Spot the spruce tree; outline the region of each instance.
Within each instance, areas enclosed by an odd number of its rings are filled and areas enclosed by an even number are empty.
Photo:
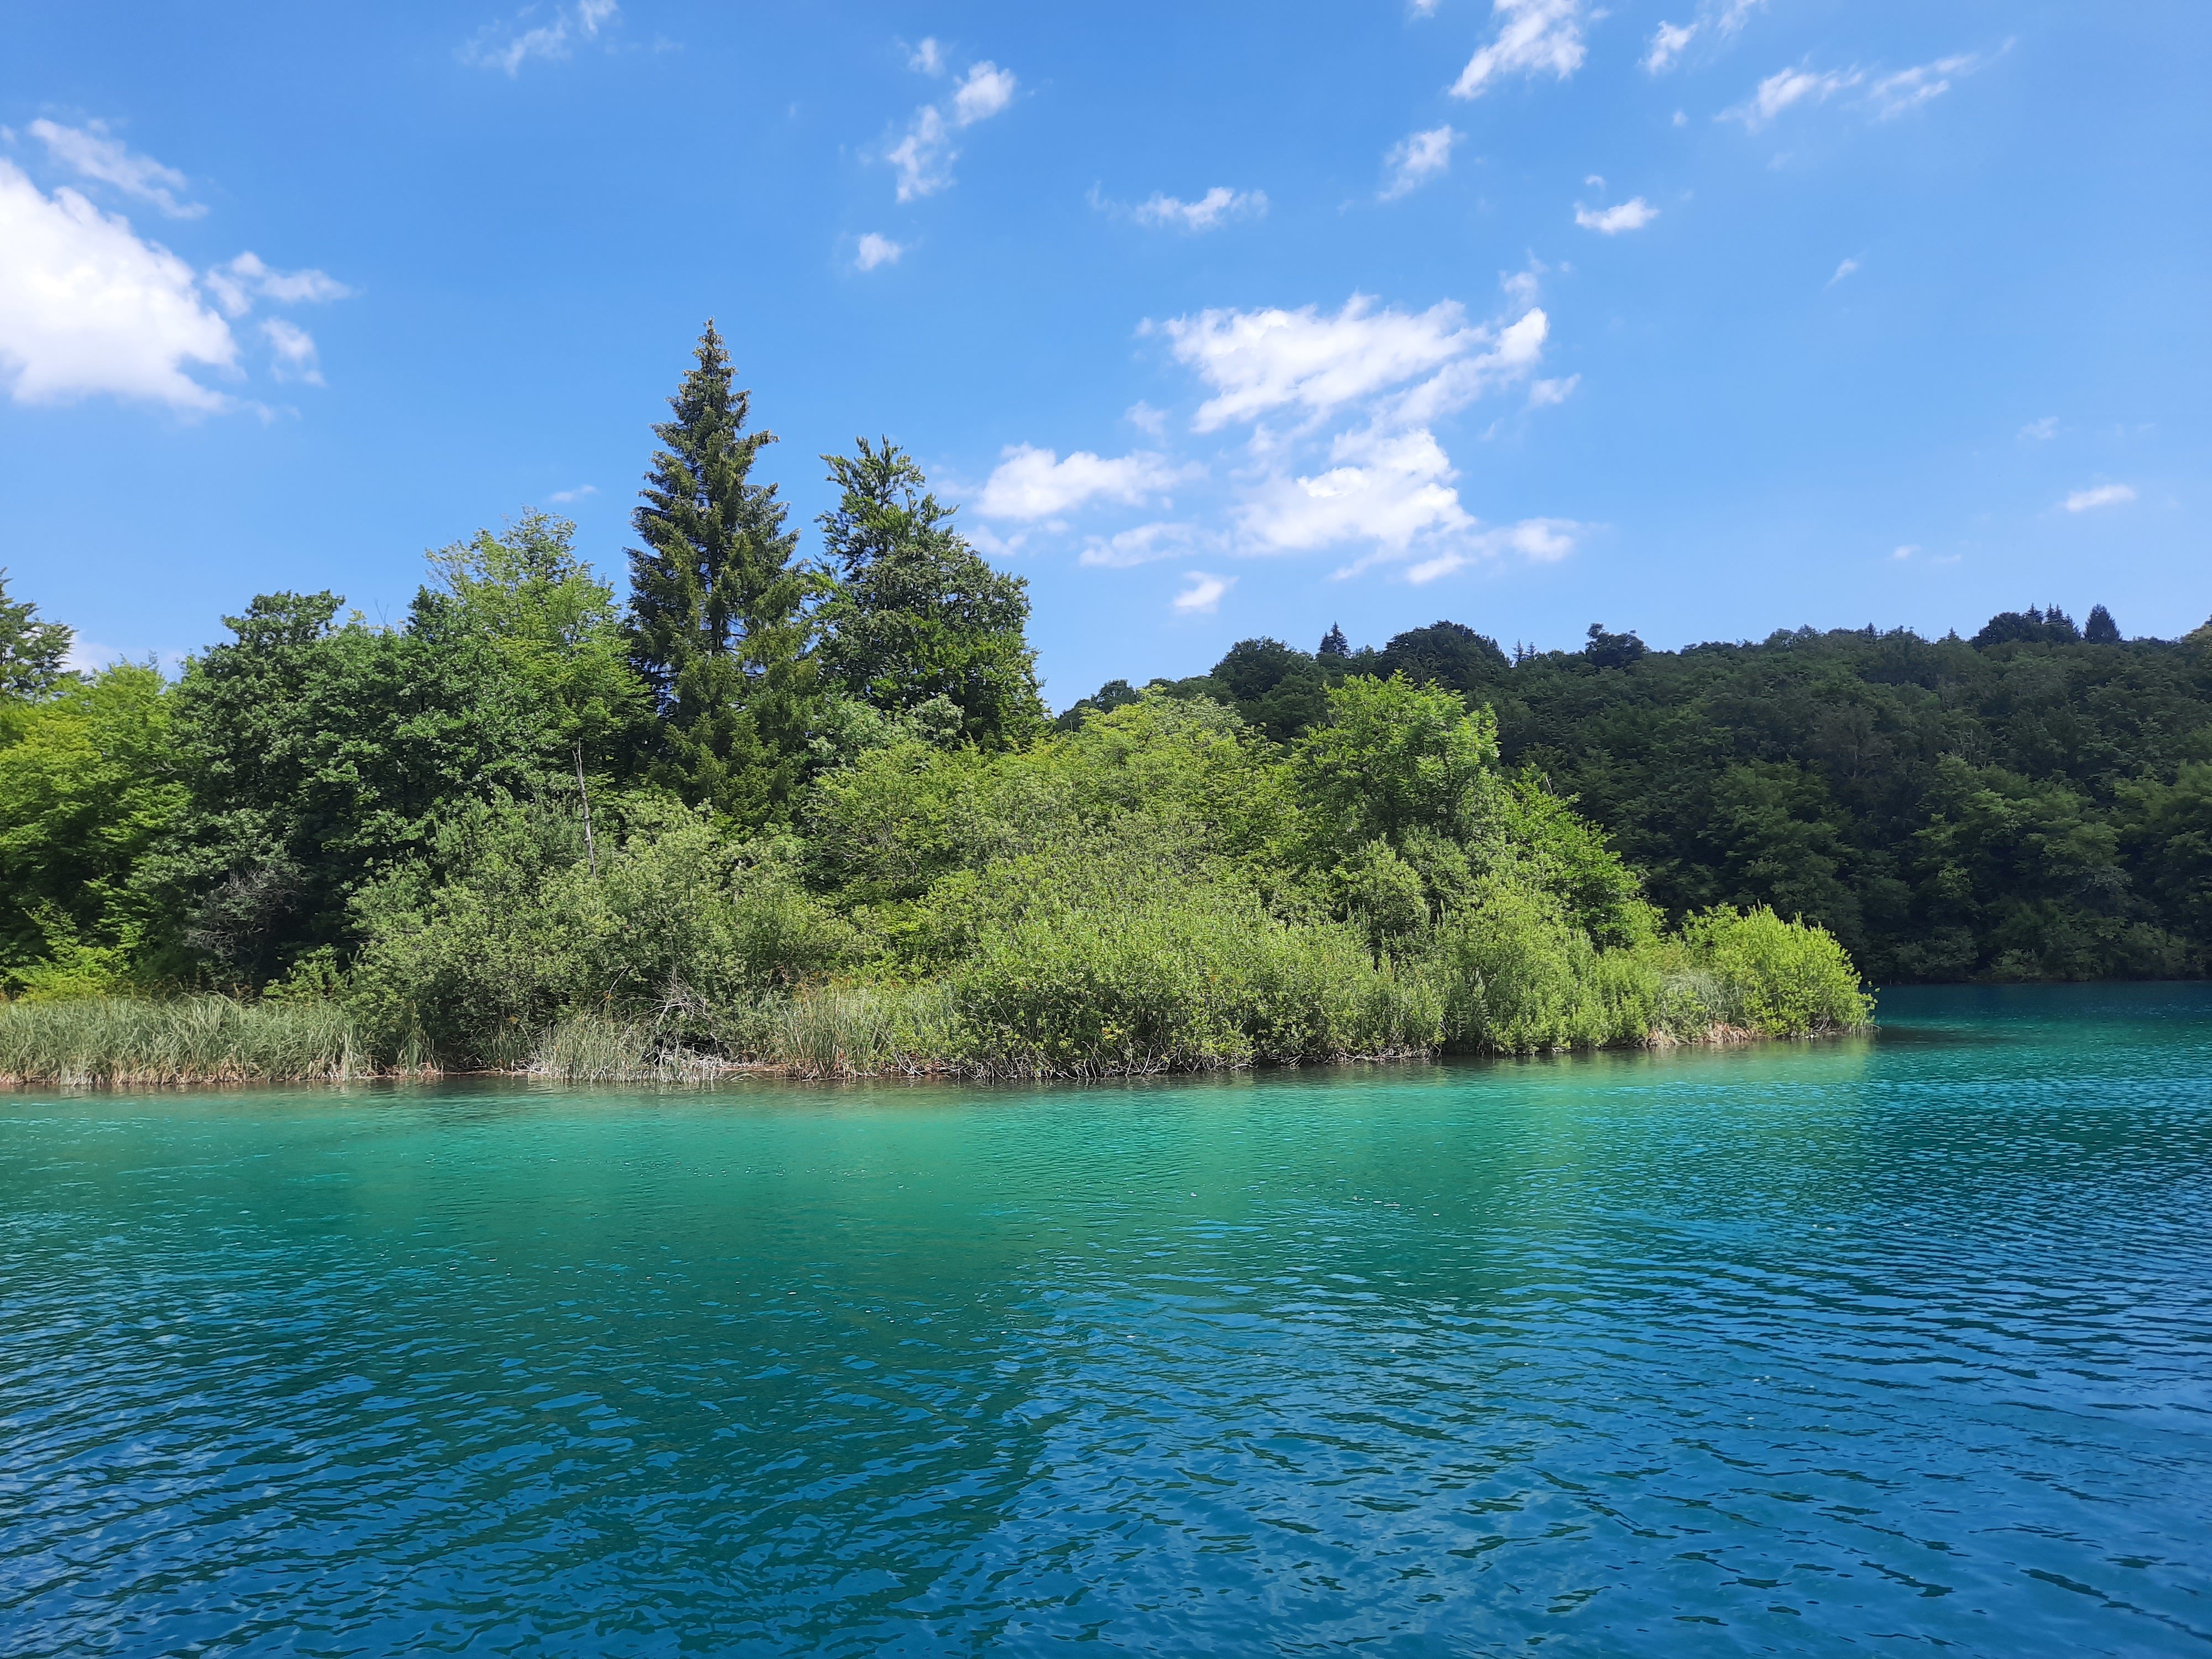
[[[1317,656],[1346,658],[1350,655],[1348,641],[1339,625],[1334,623],[1318,646]]]
[[[1030,610],[1025,580],[989,567],[951,526],[952,513],[930,494],[920,466],[887,438],[876,447],[860,438],[854,457],[823,456],[842,493],[838,508],[821,517],[825,549],[835,565],[838,587],[822,611],[824,667],[840,690],[896,716],[942,696],[959,709],[962,738],[989,748],[1018,742],[1042,726],[1044,712],[1024,629]]]
[[[2093,606],[2082,630],[2082,639],[2090,643],[2105,644],[2119,643],[2122,637],[2114,619],[2106,607],[2100,604]]]
[[[646,548],[631,550],[630,655],[662,715],[664,743],[654,778],[750,828],[781,817],[799,783],[817,694],[808,601],[822,590],[819,576],[795,561],[797,534],[785,528],[786,508],[772,486],[750,482],[750,468],[772,433],[747,429],[750,393],[736,387],[725,344],[710,319],[697,344],[695,364],[671,403],[674,418],[653,428],[660,443],[632,521]]]

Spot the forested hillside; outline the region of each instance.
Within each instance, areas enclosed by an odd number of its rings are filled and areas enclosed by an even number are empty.
[[[1761,642],[1705,644],[1668,653],[1594,624],[1581,651],[1508,653],[1469,626],[1443,621],[1355,653],[1334,633],[1311,655],[1268,639],[1238,644],[1208,674],[1157,687],[1225,702],[1278,738],[1291,738],[1321,716],[1326,687],[1351,676],[1398,674],[1455,690],[1495,711],[1504,763],[1565,797],[1605,829],[1656,902],[1677,915],[1717,902],[1767,905],[1831,929],[1876,981],[2197,975],[2212,964],[2212,623],[2180,640],[2125,639],[2100,605],[2081,628],[2057,608],[1999,614],[1972,638],[1923,639],[1905,629],[1777,632]],[[1137,695],[1118,681],[1062,716],[1065,724]]]

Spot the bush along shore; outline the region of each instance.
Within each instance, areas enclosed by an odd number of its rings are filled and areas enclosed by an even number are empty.
[[[946,1073],[988,1078],[1070,1078],[1454,1053],[1504,1054],[1836,1032],[1870,1017],[1857,971],[1832,935],[1756,904],[1662,913],[1605,836],[1534,772],[1501,765],[1496,718],[1454,688],[1400,672],[1335,676],[1287,733],[1188,687],[1159,687],[1048,722],[1026,641],[1026,588],[969,550],[909,459],[887,442],[825,459],[841,496],[811,560],[750,465],[763,442],[711,328],[663,426],[638,514],[626,610],[572,549],[573,526],[538,514],[441,550],[404,624],[374,628],[328,594],[264,594],[172,684],[147,666],[65,673],[69,631],[0,595],[0,1079],[83,1085],[291,1080],[485,1070],[583,1080],[704,1079],[749,1066],[809,1076]]]

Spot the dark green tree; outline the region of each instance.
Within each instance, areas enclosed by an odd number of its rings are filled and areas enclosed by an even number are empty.
[[[1351,653],[1348,641],[1340,625],[1333,623],[1331,629],[1323,637],[1316,653],[1321,657],[1348,658]]]
[[[724,343],[710,319],[696,349],[696,363],[671,403],[674,418],[653,428],[660,441],[632,522],[646,547],[631,550],[630,655],[663,720],[663,752],[653,771],[656,780],[749,827],[781,819],[801,780],[819,688],[810,604],[823,589],[820,574],[796,561],[797,534],[785,528],[786,508],[773,486],[751,482],[752,465],[774,434],[747,428],[750,392],[736,388]]]
[[[930,493],[917,463],[886,438],[876,446],[859,438],[853,457],[825,455],[830,480],[841,489],[839,506],[819,520],[838,585],[822,611],[823,666],[832,685],[890,715],[903,714],[941,696],[959,709],[963,738],[990,749],[1019,742],[1042,725],[1044,712],[1024,629],[1030,609],[1025,580],[993,568],[952,529],[951,513]]]
[[[10,599],[7,591],[7,568],[0,566],[0,696],[40,696],[53,690],[64,675],[63,664],[73,639],[73,631],[65,625],[38,618],[34,603]]]
[[[2086,642],[2095,644],[2115,644],[2120,642],[2122,637],[2114,619],[2106,606],[2100,604],[2093,606],[2083,626],[2082,637]]]
[[[1440,621],[1427,627],[1407,630],[1393,637],[1380,653],[1375,671],[1384,677],[1401,672],[1416,684],[1437,684],[1482,702],[1491,687],[1507,678],[1510,665],[1496,641],[1461,623]]]

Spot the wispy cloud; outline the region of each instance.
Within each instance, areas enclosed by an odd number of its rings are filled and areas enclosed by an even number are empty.
[[[1577,226],[1609,236],[1642,228],[1659,216],[1659,210],[1639,196],[1626,202],[1600,210],[1587,209],[1578,203],[1575,206],[1574,221]]]
[[[1194,202],[1158,193],[1132,210],[1133,216],[1140,223],[1156,227],[1170,227],[1194,233],[1211,231],[1235,219],[1263,217],[1269,205],[1266,194],[1259,191],[1238,191],[1225,186],[1214,186]]]
[[[303,329],[286,319],[272,318],[263,320],[260,330],[272,349],[275,377],[281,380],[297,380],[318,386],[325,384],[319,370],[318,349],[312,337]]]
[[[951,166],[959,155],[952,135],[1004,111],[1012,102],[1018,88],[1016,76],[987,60],[975,64],[956,85],[945,105],[925,105],[917,109],[900,142],[884,155],[898,174],[897,199],[902,204],[935,193],[952,184]]]
[[[595,485],[585,484],[571,489],[554,492],[547,498],[553,503],[558,505],[572,504],[596,495],[598,491]]]
[[[204,204],[179,199],[179,195],[190,183],[183,173],[131,150],[112,135],[106,123],[94,120],[77,129],[42,118],[31,122],[27,131],[44,145],[52,159],[82,178],[108,184],[132,198],[147,202],[171,218],[196,219],[208,211]]]
[[[1783,112],[1799,103],[1821,103],[1862,82],[1864,75],[1857,70],[1817,72],[1806,67],[1782,70],[1761,81],[1747,102],[1723,112],[1720,118],[1741,121],[1747,131],[1758,132]]]
[[[283,303],[324,302],[349,297],[354,290],[323,271],[313,268],[286,272],[271,268],[249,250],[222,265],[212,268],[205,274],[205,284],[228,314],[234,318],[245,315],[258,297]]]
[[[1840,261],[1831,277],[1824,286],[1832,288],[1862,268],[1859,258],[1848,257]]]
[[[568,0],[554,7],[549,16],[540,4],[527,5],[508,20],[486,25],[459,50],[461,60],[473,66],[498,70],[511,77],[518,76],[525,64],[533,61],[556,61],[569,58],[577,45],[599,42],[605,32],[619,20],[618,0]]]
[[[2049,416],[2030,422],[2020,428],[2017,436],[2023,441],[2047,441],[2055,437],[2058,425],[2058,416]]]
[[[2136,500],[2136,492],[2129,485],[2123,483],[2111,483],[2074,491],[2065,497],[2063,506],[2067,512],[2076,514],[2106,507],[2130,503]]]
[[[1464,100],[1480,96],[1502,77],[1513,75],[1531,76],[1547,71],[1563,82],[1579,68],[1587,56],[1582,33],[1588,16],[1583,0],[1494,0],[1492,10],[1498,28],[1492,39],[1475,52],[1450,89],[1452,95]]]
[[[870,271],[882,265],[896,263],[907,250],[906,246],[877,233],[871,232],[862,234],[858,240],[854,260],[855,268],[861,272]]]
[[[1705,0],[1690,23],[1680,25],[1662,21],[1651,37],[1641,64],[1649,74],[1659,75],[1672,68],[1698,38],[1728,40],[1741,31],[1750,15],[1762,4],[1764,0]]]
[[[1955,55],[1880,76],[1869,89],[1869,101],[1878,119],[1893,118],[1948,93],[1955,81],[1982,68],[1989,59],[1980,53]]]
[[[1580,374],[1577,374],[1562,378],[1536,380],[1531,385],[1527,405],[1533,410],[1564,404],[1579,385]]]
[[[946,67],[945,53],[939,42],[933,38],[926,37],[914,49],[908,57],[908,68],[917,72],[933,76],[943,74]]]
[[[1400,198],[1449,170],[1452,149],[1462,136],[1448,125],[1413,133],[1393,147],[1385,158],[1385,183],[1380,195],[1386,201]]]
[[[1171,600],[1173,611],[1183,615],[1215,614],[1221,600],[1235,583],[1237,578],[1218,576],[1200,571],[1190,571],[1183,578],[1188,586]]]

